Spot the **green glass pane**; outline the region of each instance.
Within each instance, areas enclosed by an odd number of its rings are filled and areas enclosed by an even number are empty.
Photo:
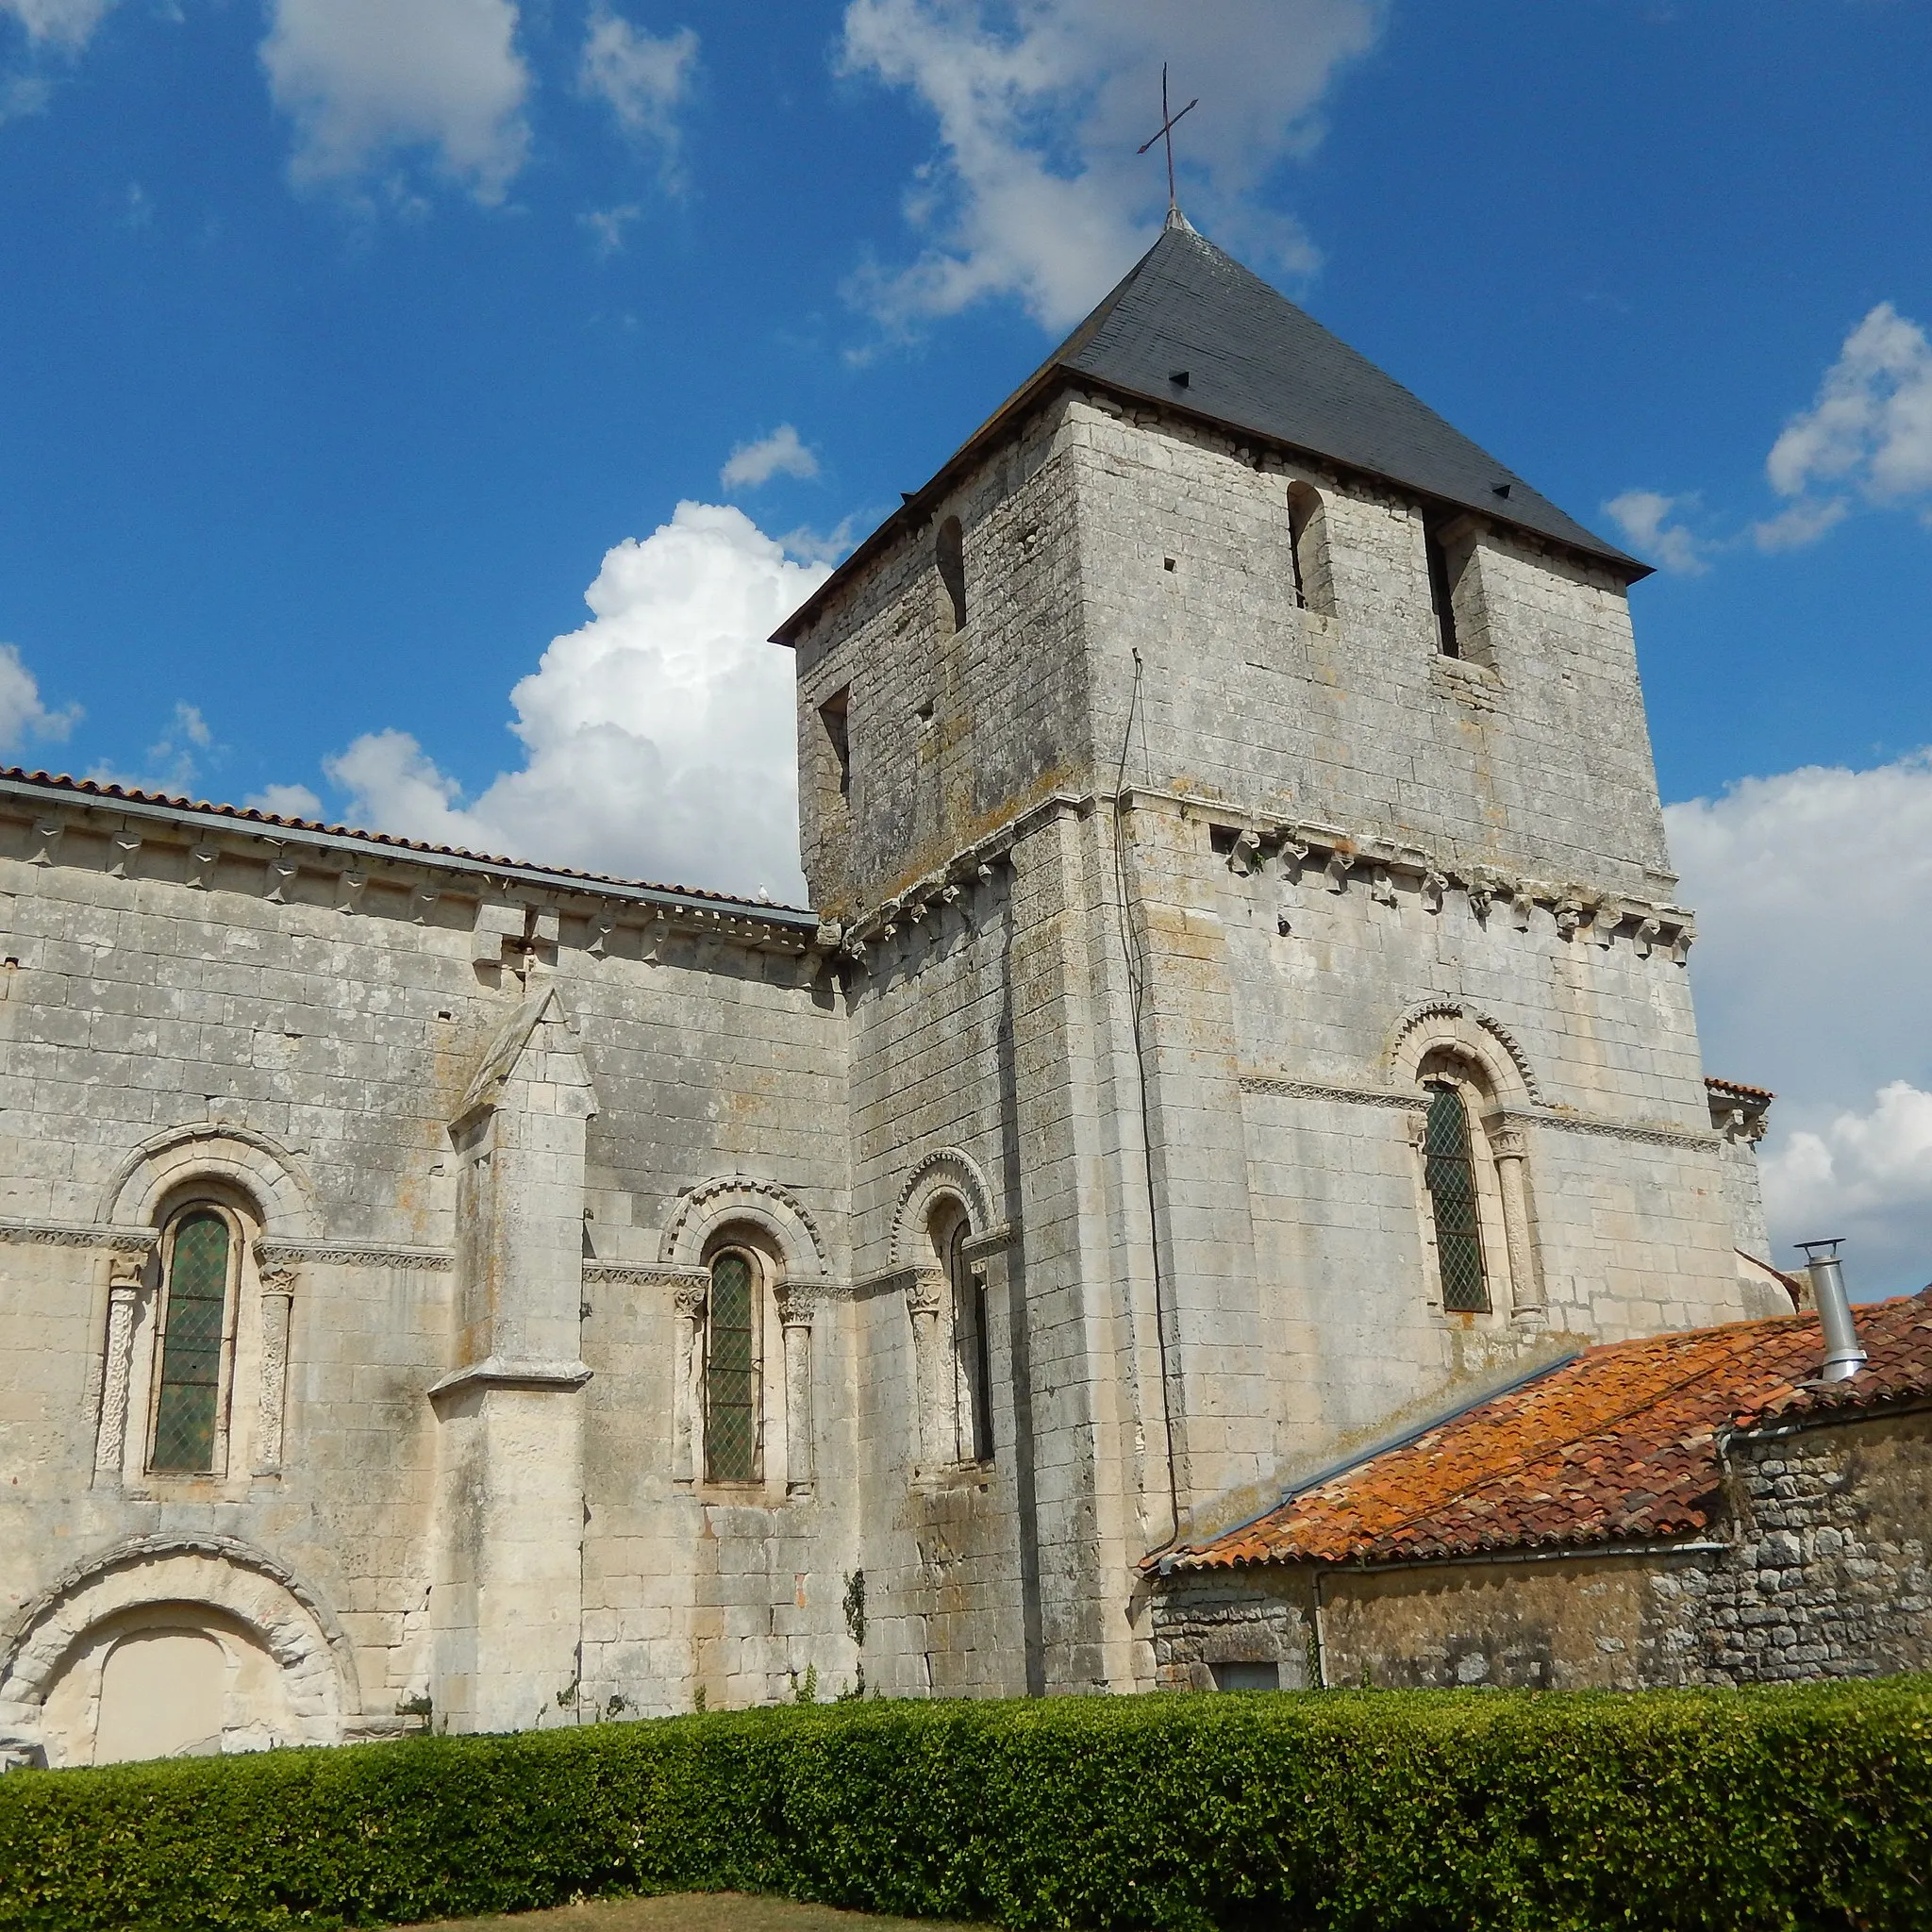
[[[714,1481],[748,1481],[754,1478],[757,1442],[758,1389],[753,1271],[744,1257],[725,1254],[713,1264],[710,1291],[708,1356],[706,1370],[706,1441],[708,1474]]]
[[[1425,1176],[1434,1214],[1444,1308],[1458,1312],[1486,1312],[1490,1307],[1482,1253],[1479,1220],[1466,1110],[1460,1095],[1447,1085],[1432,1087],[1425,1134]]]
[[[213,1465],[227,1287],[229,1236],[226,1223],[217,1214],[190,1215],[177,1228],[171,1259],[151,1467],[166,1473],[208,1473]]]

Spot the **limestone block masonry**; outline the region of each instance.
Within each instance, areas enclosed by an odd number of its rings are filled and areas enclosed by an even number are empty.
[[[447,1727],[499,1729],[773,1700],[804,1676],[911,1695],[1133,1690],[1161,1675],[1141,1559],[1253,1511],[1318,1462],[1567,1347],[1752,1313],[1734,1253],[1757,1224],[1750,1147],[1712,1128],[1624,600],[1637,567],[1560,519],[1457,511],[1422,488],[1062,371],[1038,378],[785,626],[796,658],[803,850],[818,910],[798,912],[18,773],[0,788],[0,1750],[53,1762]],[[1461,655],[1446,655],[1430,557],[1452,542]]]

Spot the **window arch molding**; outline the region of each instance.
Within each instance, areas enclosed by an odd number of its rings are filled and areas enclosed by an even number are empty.
[[[735,1224],[761,1230],[790,1280],[819,1281],[830,1274],[828,1252],[815,1221],[794,1191],[775,1180],[745,1175],[714,1176],[685,1191],[659,1241],[659,1264],[686,1269],[700,1269],[721,1231]]]
[[[986,1178],[976,1163],[961,1150],[951,1146],[930,1151],[914,1165],[902,1185],[893,1218],[892,1266],[897,1269],[925,1265],[922,1249],[936,1199],[948,1191],[959,1199],[975,1238],[993,1232],[997,1224]]]
[[[1543,1105],[1543,1097],[1531,1062],[1518,1041],[1497,1020],[1468,1002],[1445,999],[1426,1002],[1407,1009],[1391,1030],[1383,1058],[1397,1085],[1411,1089],[1418,1083],[1422,1062],[1431,1054],[1450,1049],[1481,1070],[1491,1090],[1494,1106]]]
[[[263,1234],[278,1239],[315,1240],[324,1233],[306,1177],[294,1157],[269,1136],[235,1124],[202,1122],[173,1127],[141,1143],[125,1159],[101,1198],[96,1220],[110,1225],[154,1227],[168,1206],[195,1186],[237,1190],[247,1203]]]

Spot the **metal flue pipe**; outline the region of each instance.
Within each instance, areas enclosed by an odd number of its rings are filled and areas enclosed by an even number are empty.
[[[1844,1381],[1856,1375],[1866,1364],[1868,1357],[1860,1343],[1845,1286],[1838,1249],[1843,1238],[1828,1238],[1795,1244],[1807,1255],[1807,1263],[1824,1336],[1824,1358],[1820,1379],[1828,1382]]]

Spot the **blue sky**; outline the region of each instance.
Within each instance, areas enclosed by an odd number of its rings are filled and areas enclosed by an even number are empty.
[[[13,758],[281,804],[544,858],[791,894],[788,664],[756,639],[846,541],[920,481],[1145,245],[1165,196],[1150,133],[1163,57],[1183,100],[1182,199],[1194,220],[1574,513],[1669,566],[1633,598],[1674,846],[1703,931],[1694,966],[1711,1067],[1781,1091],[1768,1170],[1781,1239],[1835,1215],[1857,1235],[1867,1290],[1918,1285],[1932,1269],[1932,1041],[1918,966],[1932,937],[1932,691],[1924,615],[1932,602],[1932,10],[1894,0],[1376,4],[1376,0],[866,0],[777,8],[717,0],[0,0],[0,749]]]

